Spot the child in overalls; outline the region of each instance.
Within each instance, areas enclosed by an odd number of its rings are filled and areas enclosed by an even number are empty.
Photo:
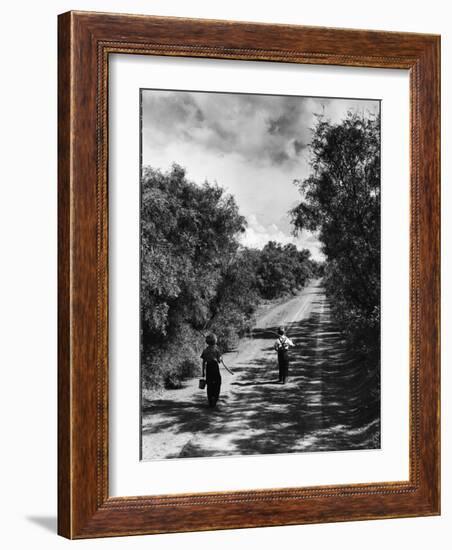
[[[221,386],[220,364],[222,360],[221,354],[219,349],[217,346],[217,337],[213,334],[209,334],[206,338],[206,342],[208,345],[201,354],[202,364],[202,378],[205,376],[207,385],[207,394],[209,407],[214,408],[219,398]]]
[[[277,353],[278,357],[279,375],[279,383],[285,384],[288,377],[289,357],[289,348],[294,346],[293,342],[285,335],[285,330],[282,326],[278,330],[278,337],[274,344],[274,348]]]

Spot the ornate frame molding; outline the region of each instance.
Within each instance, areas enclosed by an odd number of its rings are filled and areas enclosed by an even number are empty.
[[[73,538],[306,523],[439,514],[439,96],[439,36],[305,27],[79,12],[68,12],[59,17],[59,534]],[[181,56],[406,69],[410,70],[411,144],[410,299],[410,480],[384,483],[139,497],[108,497],[108,66],[109,54],[124,54]]]

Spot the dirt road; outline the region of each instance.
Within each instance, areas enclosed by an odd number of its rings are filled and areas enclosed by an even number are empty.
[[[379,448],[379,422],[368,394],[369,374],[360,361],[348,353],[343,338],[331,320],[329,304],[319,280],[308,285],[300,294],[285,302],[270,308],[258,318],[251,337],[242,339],[236,352],[224,355],[225,363],[235,372],[233,377],[222,368],[222,393],[216,409],[208,409],[205,391],[198,390],[198,379],[189,380],[182,389],[165,391],[163,395],[153,400],[144,408],[142,422],[142,459],[149,459],[299,452],[308,451]],[[284,385],[278,384],[278,369],[273,344],[276,337],[274,333],[280,325],[284,325],[296,346],[292,349],[289,370],[289,381]]]

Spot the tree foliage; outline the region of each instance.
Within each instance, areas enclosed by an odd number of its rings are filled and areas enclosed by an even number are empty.
[[[365,352],[379,351],[380,316],[380,117],[366,116],[350,113],[341,123],[335,124],[320,117],[317,122],[310,147],[311,153],[311,175],[303,181],[296,181],[302,195],[302,201],[291,211],[292,221],[296,230],[306,229],[319,232],[319,238],[323,244],[323,251],[327,258],[325,269],[325,283],[327,291],[332,300],[334,314],[344,328],[351,342]]]
[[[208,306],[223,267],[238,247],[235,235],[244,230],[245,219],[240,215],[233,197],[225,195],[219,186],[206,183],[200,187],[186,180],[184,169],[175,164],[171,171],[165,174],[151,168],[145,168],[142,180],[141,234],[142,266],[142,312],[148,330],[155,336],[163,336],[176,327],[181,319],[188,320],[195,326],[202,326],[208,313]]]

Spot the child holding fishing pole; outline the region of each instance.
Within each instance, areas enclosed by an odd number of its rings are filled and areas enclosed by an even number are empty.
[[[278,330],[278,337],[274,344],[274,348],[277,353],[278,358],[279,374],[279,382],[284,384],[288,378],[289,356],[288,352],[290,347],[294,347],[293,342],[286,336],[284,327],[280,327]]]
[[[220,394],[221,384],[220,363],[222,363],[225,368],[230,374],[234,374],[224,363],[219,349],[217,346],[217,339],[215,334],[209,334],[206,338],[207,347],[203,351],[201,355],[202,363],[202,378],[206,380],[207,388],[207,394],[209,407],[214,408],[218,400]]]

